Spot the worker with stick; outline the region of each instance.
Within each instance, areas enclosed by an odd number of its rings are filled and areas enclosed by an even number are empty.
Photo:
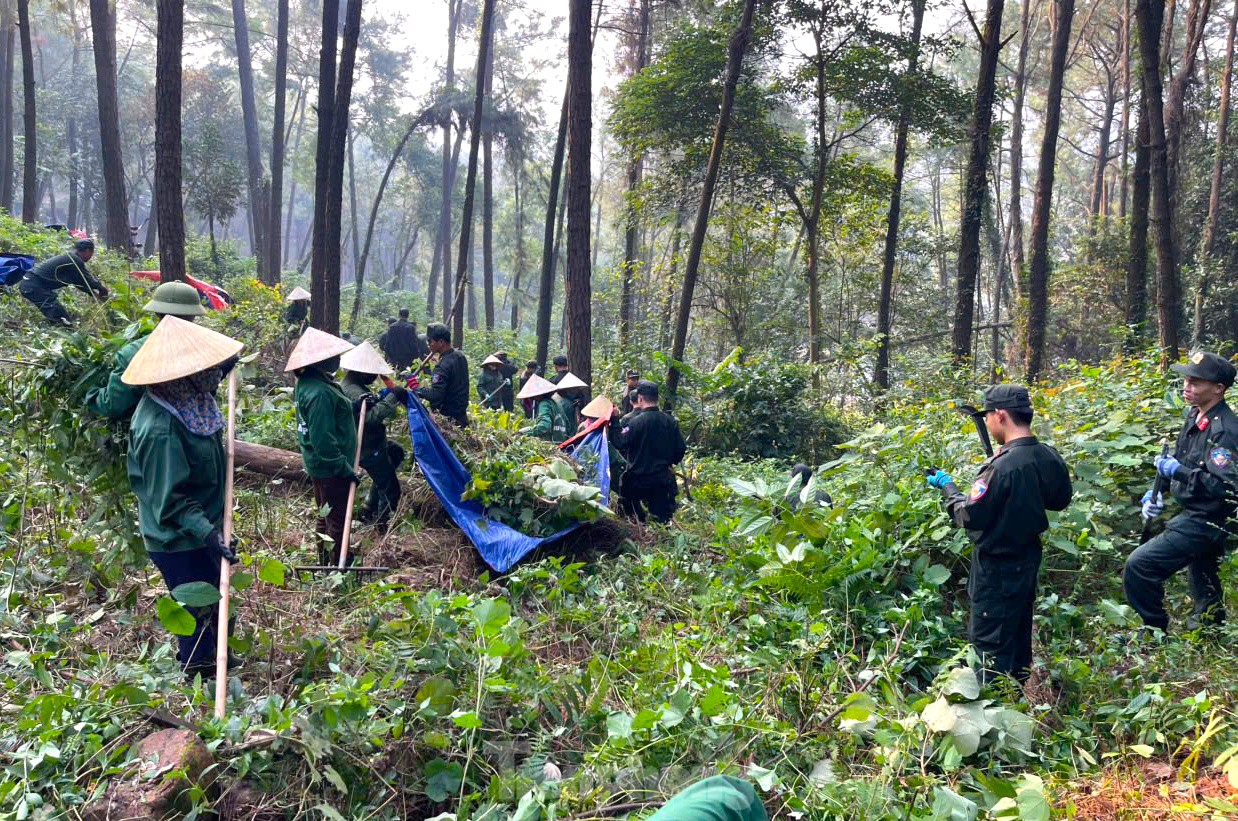
[[[1183,396],[1187,406],[1183,426],[1171,454],[1155,458],[1157,476],[1170,480],[1170,492],[1184,509],[1166,524],[1165,531],[1135,549],[1128,558],[1122,575],[1126,597],[1148,628],[1167,629],[1169,619],[1163,603],[1165,580],[1187,567],[1190,592],[1195,606],[1188,626],[1192,629],[1224,622],[1223,594],[1218,570],[1238,504],[1238,476],[1234,463],[1238,448],[1238,418],[1225,402],[1225,392],[1235,382],[1236,368],[1226,359],[1214,353],[1195,352],[1186,364],[1175,364],[1170,367],[1183,377]],[[1143,514],[1150,519],[1160,515],[1163,509],[1163,495],[1149,491],[1142,500]]]
[[[1001,448],[983,462],[968,495],[963,494],[948,473],[934,469],[927,476],[928,485],[942,491],[946,507],[956,526],[963,527],[974,544],[967,589],[972,603],[969,632],[971,643],[982,656],[981,680],[991,680],[994,675],[1011,675],[1022,685],[1028,678],[1032,661],[1032,633],[1034,604],[1042,550],[1040,536],[1049,526],[1046,510],[1063,511],[1071,500],[1072,486],[1066,464],[1053,448],[1040,442],[1030,430],[1033,413],[1028,390],[1018,385],[1000,384],[987,389],[981,416],[988,432]]]
[[[220,435],[225,421],[214,393],[235,364],[243,343],[170,315],[163,319],[130,363],[123,376],[125,384],[146,389],[131,420],[127,470],[138,504],[139,526],[148,555],[159,570],[170,592],[182,585],[201,581],[220,588],[222,561],[236,562],[235,541],[225,537],[226,456]],[[215,671],[217,636],[214,607],[186,606],[196,622],[193,634],[179,637],[178,659],[189,679],[199,674],[209,678]]]
[[[366,506],[357,518],[362,522],[374,522],[380,532],[385,532],[401,498],[401,488],[397,472],[405,457],[405,451],[400,445],[387,439],[386,422],[407,406],[407,392],[405,388],[391,383],[376,395],[371,392],[371,387],[379,375],[392,375],[393,370],[378,351],[365,342],[341,356],[341,366],[346,372],[342,385],[343,393],[353,404],[353,414],[359,414],[362,403],[367,407],[361,445],[360,467],[365,469],[372,483]]]
[[[109,295],[108,289],[87,270],[86,263],[94,256],[94,242],[89,239],[78,239],[71,251],[51,257],[31,270],[20,282],[19,289],[22,296],[39,308],[45,318],[56,324],[71,325],[73,317],[59,301],[56,293],[59,289],[71,286],[91,295],[96,299],[106,299]]]
[[[429,386],[418,387],[416,394],[426,400],[433,410],[447,417],[461,427],[467,427],[468,385],[469,380],[467,360],[461,352],[453,348],[450,329],[445,324],[433,323],[427,329],[427,340],[432,353],[436,354],[439,358],[432,374]]]
[[[476,386],[480,403],[484,407],[491,410],[503,410],[503,400],[501,394],[505,385],[511,383],[503,378],[501,371],[503,362],[497,355],[493,354],[482,361],[482,372],[477,381]]]
[[[284,371],[296,374],[294,394],[298,438],[306,471],[312,482],[318,510],[326,509],[326,514],[318,519],[316,531],[319,535],[318,549],[320,566],[339,563],[352,486],[360,481],[353,467],[357,446],[357,421],[353,415],[351,402],[335,379],[342,355],[354,346],[340,338],[309,326],[305,331],[290,355]]]

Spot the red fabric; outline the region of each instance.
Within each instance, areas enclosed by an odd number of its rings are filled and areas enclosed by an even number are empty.
[[[608,424],[610,418],[599,418],[594,420],[582,430],[557,446],[560,450],[570,446],[604,425]]]

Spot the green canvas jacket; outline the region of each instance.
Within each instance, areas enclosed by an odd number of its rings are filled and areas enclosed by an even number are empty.
[[[149,333],[128,343],[118,351],[116,365],[112,371],[106,384],[92,389],[86,394],[86,407],[94,414],[116,419],[125,418],[132,414],[145,392],[144,387],[126,385],[122,379],[123,374],[134,357],[147,340]]]
[[[402,408],[395,394],[389,393],[384,397],[367,405],[366,420],[363,427],[362,448],[365,453],[378,448],[386,441],[386,422]],[[344,394],[353,404],[353,409],[359,411],[359,400],[366,394],[376,399],[376,395],[370,390],[370,386],[359,383],[346,376],[341,385]]]
[[[676,795],[658,811],[649,817],[648,821],[766,821],[768,815],[751,785],[745,781],[729,776],[719,775],[697,782]]]
[[[502,388],[504,381],[502,374],[496,370],[484,369],[476,384],[479,400],[487,409],[498,410],[503,409],[503,393]]]
[[[353,474],[356,451],[356,420],[352,413],[352,404],[335,381],[315,370],[305,370],[298,378],[294,392],[298,440],[302,453],[306,473],[312,478],[344,477]]]
[[[533,424],[522,429],[522,432],[558,444],[567,439],[567,428],[555,402],[547,397],[538,399],[535,407]]]

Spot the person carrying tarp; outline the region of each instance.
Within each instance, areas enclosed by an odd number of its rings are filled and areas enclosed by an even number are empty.
[[[408,392],[402,387],[394,385],[382,389],[377,396],[371,392],[371,385],[379,375],[389,375],[394,372],[378,351],[366,341],[343,355],[340,363],[346,374],[341,384],[344,394],[353,404],[354,417],[359,415],[361,401],[366,402],[366,415],[362,436],[360,465],[369,475],[372,483],[366,505],[357,518],[363,522],[375,522],[379,530],[385,532],[392,514],[398,507],[401,496],[401,488],[397,472],[406,457],[401,445],[387,440],[386,421],[406,406]]]
[[[501,372],[502,360],[496,355],[492,354],[482,362],[482,372],[476,383],[479,401],[482,406],[491,410],[503,410],[502,393],[505,383]]]
[[[65,287],[74,287],[99,299],[106,299],[109,294],[108,289],[87,271],[86,264],[94,254],[94,242],[89,239],[81,239],[75,242],[73,250],[52,257],[32,269],[20,282],[19,289],[22,295],[39,309],[47,320],[70,326],[72,317],[59,301],[55,291]]]
[[[284,320],[287,325],[294,326],[298,334],[302,331],[309,314],[311,298],[311,293],[302,287],[297,286],[287,296],[285,300],[289,303],[284,312]]]
[[[546,379],[535,374],[529,378],[518,396],[522,400],[527,399],[534,402],[533,424],[520,429],[521,433],[536,437],[557,444],[563,441],[567,435],[566,424],[552,396],[558,387]]]
[[[580,421],[579,411],[585,404],[588,384],[570,372],[565,372],[556,384],[558,397],[557,401],[560,413],[569,432],[574,432],[577,428]]]
[[[586,432],[595,426],[598,420],[607,420],[602,424],[609,424],[615,413],[615,407],[611,400],[603,396],[597,396],[579,412],[583,420],[576,436],[584,436]],[[627,462],[614,443],[612,437],[607,437],[611,481],[612,509],[619,485],[619,481],[627,467]]]
[[[220,434],[226,422],[214,396],[219,384],[235,364],[243,343],[172,316],[164,317],[123,373],[124,384],[145,389],[131,420],[127,470],[138,504],[138,520],[145,547],[170,591],[183,584],[201,581],[219,587],[222,558],[235,564],[234,544],[224,542],[223,531],[227,459]],[[178,659],[188,677],[215,674],[217,627],[213,607],[187,607],[196,622],[191,635],[178,637]]]
[[[86,396],[86,407],[94,414],[116,419],[129,418],[144,394],[144,388],[124,384],[123,375],[136,354],[150,338],[150,334],[144,334],[123,346],[117,353],[115,365],[106,384],[91,389]],[[171,315],[193,322],[195,318],[206,314],[195,288],[178,280],[159,284],[152,293],[151,298],[144,307],[145,311],[155,314],[159,319]]]
[[[445,324],[433,323],[427,329],[427,337],[430,348],[439,358],[431,376],[430,385],[417,388],[417,395],[426,400],[431,409],[447,417],[463,428],[468,426],[467,408],[468,404],[468,363],[464,355],[452,347],[450,330]]]
[[[294,395],[298,439],[306,472],[312,481],[316,504],[320,510],[326,505],[327,515],[319,517],[315,532],[326,536],[332,546],[329,550],[323,540],[319,541],[318,549],[320,565],[337,565],[339,561],[349,494],[352,484],[360,481],[354,471],[357,421],[352,412],[352,404],[334,378],[342,354],[352,349],[353,345],[338,337],[309,326],[291,353],[284,371],[296,374]]]

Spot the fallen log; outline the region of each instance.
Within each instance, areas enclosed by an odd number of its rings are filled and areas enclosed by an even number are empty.
[[[245,442],[237,440],[235,444],[236,465],[267,476],[308,483],[309,478],[304,469],[301,454],[272,447]]]

